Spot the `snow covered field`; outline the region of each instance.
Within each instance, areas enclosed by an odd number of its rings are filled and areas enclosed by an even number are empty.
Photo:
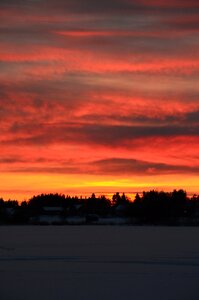
[[[62,300],[66,299],[73,300],[129,300],[199,300],[199,227],[161,227],[129,226],[0,226],[0,300],[52,300]]]

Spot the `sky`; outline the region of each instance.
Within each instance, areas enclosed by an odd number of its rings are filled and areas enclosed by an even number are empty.
[[[100,0],[1,0],[0,7],[0,197],[24,200],[35,194],[50,192],[73,194],[96,192],[102,193],[123,192],[134,192],[153,189],[169,191],[180,187],[191,193],[199,193],[199,17],[199,0]]]

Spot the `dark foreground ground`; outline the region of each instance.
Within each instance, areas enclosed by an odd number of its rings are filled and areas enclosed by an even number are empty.
[[[66,299],[73,300],[120,300],[124,299],[139,300],[199,300],[199,227],[167,227],[123,226],[0,226],[0,300],[31,300],[35,299],[60,300]]]

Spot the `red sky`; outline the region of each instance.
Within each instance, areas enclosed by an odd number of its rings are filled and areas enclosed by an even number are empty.
[[[22,200],[40,192],[60,192],[73,194],[96,192],[106,193],[120,191],[132,192],[153,189],[171,190],[175,188],[184,188],[190,193],[199,193],[199,45],[198,0],[174,0],[168,3],[162,0],[84,0],[65,1],[61,0],[39,0],[35,1],[1,0],[0,7],[0,132],[0,197]]]

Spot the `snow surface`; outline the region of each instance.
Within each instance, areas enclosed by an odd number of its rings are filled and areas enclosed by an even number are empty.
[[[147,300],[199,300],[199,227],[166,227],[124,226],[101,226],[0,226],[0,300],[30,300],[34,299],[61,300],[67,299],[72,300]]]

